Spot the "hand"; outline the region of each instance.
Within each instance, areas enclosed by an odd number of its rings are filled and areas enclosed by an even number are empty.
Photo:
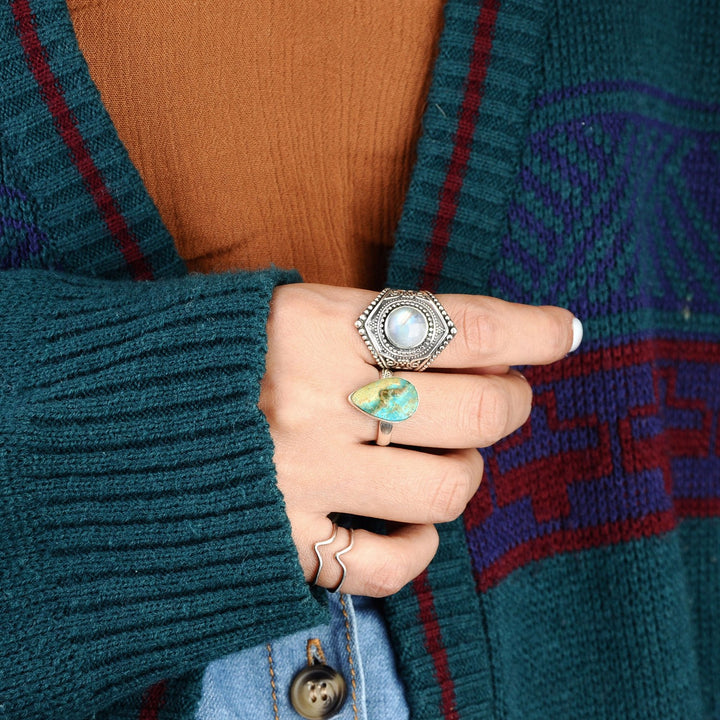
[[[393,524],[388,537],[356,529],[354,549],[342,558],[349,570],[342,591],[378,597],[392,594],[423,571],[437,550],[438,536],[433,524],[453,520],[460,515],[480,484],[484,464],[476,448],[491,445],[523,424],[530,414],[532,394],[526,379],[509,365],[550,363],[566,356],[573,342],[573,314],[560,308],[517,305],[482,296],[438,295],[459,332],[426,373],[397,372],[414,383],[420,399],[418,410],[411,418],[394,426],[391,446],[376,447],[377,421],[355,410],[346,399],[352,391],[379,378],[379,371],[353,323],[377,294],[369,291],[319,285],[295,284],[276,288],[269,317],[267,362],[259,404],[267,418],[274,443],[277,474],[305,578],[312,581],[318,568],[313,543],[330,537],[333,527],[327,515],[334,512],[385,519]],[[324,566],[318,584],[334,588],[342,573],[331,554],[347,546],[349,531],[341,528],[333,545],[323,547]]]

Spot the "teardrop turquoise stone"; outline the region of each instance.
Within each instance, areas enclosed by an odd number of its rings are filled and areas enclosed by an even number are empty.
[[[399,422],[407,419],[413,415],[417,408],[419,400],[417,391],[414,385],[407,380],[397,377],[390,377],[377,380],[353,392],[349,397],[350,402],[361,411],[375,418],[389,422]]]

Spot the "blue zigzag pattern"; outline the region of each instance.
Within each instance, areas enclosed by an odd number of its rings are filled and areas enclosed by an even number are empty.
[[[653,119],[634,114],[610,113],[553,125],[533,132],[520,174],[520,182],[509,212],[509,230],[502,244],[499,263],[490,278],[494,294],[516,301],[569,305],[584,320],[642,310],[676,315],[674,326],[698,314],[719,314],[720,302],[717,279],[720,275],[720,189],[713,180],[720,171],[720,133],[675,128]],[[532,278],[545,277],[540,285]]]

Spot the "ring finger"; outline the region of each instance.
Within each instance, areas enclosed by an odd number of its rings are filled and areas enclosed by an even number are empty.
[[[447,449],[486,447],[493,444],[521,426],[528,419],[532,402],[532,391],[526,379],[518,371],[512,370],[503,375],[467,375],[447,373],[398,373],[397,376],[410,381],[416,388],[419,400],[417,410],[409,419],[393,424],[392,443],[399,445]],[[364,441],[376,438],[378,420],[367,414],[364,420],[357,412],[353,418],[358,439]]]
[[[352,549],[340,558],[347,569],[341,592],[372,597],[384,597],[395,593],[422,572],[432,559],[437,549],[438,541],[437,530],[431,525],[402,525],[385,536],[355,529]],[[336,541],[324,548],[320,548],[324,560],[321,573],[317,580],[318,585],[328,588],[335,588],[343,578],[343,570],[333,556],[337,552],[349,547],[350,539],[349,530],[339,529]]]

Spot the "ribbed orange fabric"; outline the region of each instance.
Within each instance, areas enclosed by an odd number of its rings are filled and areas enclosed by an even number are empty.
[[[383,283],[387,255],[410,176],[433,55],[442,20],[442,0],[255,0],[248,2],[198,0],[170,3],[165,0],[69,0],[68,4],[80,45],[120,136],[190,268],[202,272],[276,265],[299,268],[307,281],[377,288]]]

